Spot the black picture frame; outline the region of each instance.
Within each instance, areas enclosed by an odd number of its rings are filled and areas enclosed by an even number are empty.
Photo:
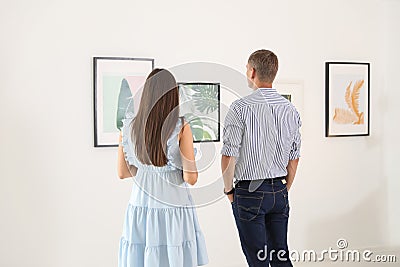
[[[178,82],[178,88],[180,96],[180,116],[184,116],[191,126],[193,134],[193,143],[197,143],[220,142],[221,138],[221,134],[220,127],[221,123],[220,118],[220,110],[221,112],[220,103],[220,95],[221,97],[220,83],[216,82]],[[191,119],[192,118],[187,117],[184,111],[181,110],[185,109],[185,104],[183,103],[181,98],[182,94],[181,89],[182,91],[185,86],[215,86],[217,89],[217,98],[214,100],[217,100],[217,107],[215,111],[217,112],[215,127],[214,127],[217,131],[215,132],[216,136],[216,138],[210,139],[204,139],[198,140],[194,131],[193,130],[193,125]]]
[[[150,58],[143,58],[121,57],[93,57],[93,91],[94,129],[94,147],[118,147],[118,131],[115,132],[115,134],[113,133],[107,138],[103,137],[101,129],[99,129],[100,124],[99,119],[101,115],[99,114],[100,110],[104,108],[100,105],[99,100],[99,94],[104,88],[100,88],[99,79],[102,74],[99,70],[102,62],[114,63],[116,65],[116,69],[118,69],[117,64],[123,62],[129,62],[129,61],[138,63],[140,62],[144,62],[149,64],[148,71],[143,72],[142,67],[138,68],[138,72],[143,74],[145,77],[149,73],[154,69],[154,59]],[[134,72],[134,69],[127,69],[126,72]],[[125,71],[125,70],[121,71],[121,76]],[[111,139],[106,141],[105,139]]]
[[[325,62],[325,137],[343,137],[366,136],[370,136],[370,63],[364,62]],[[344,105],[341,107],[336,107],[332,104],[333,100],[343,96]],[[362,98],[363,109],[360,108],[360,98]],[[340,84],[345,84],[348,86],[337,86]],[[358,101],[349,101],[349,99],[355,99]],[[340,96],[335,94],[341,94]]]

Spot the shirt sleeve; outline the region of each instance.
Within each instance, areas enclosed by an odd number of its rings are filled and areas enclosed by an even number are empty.
[[[243,119],[242,121],[239,111],[236,106],[234,102],[231,106],[226,116],[223,131],[223,146],[221,150],[221,154],[226,156],[239,157],[239,151],[241,146],[244,127]]]
[[[289,158],[290,160],[294,160],[300,158],[301,139],[300,128],[302,124],[299,114],[296,111],[296,121],[297,125],[296,130],[295,130],[292,144],[290,153],[289,154]]]

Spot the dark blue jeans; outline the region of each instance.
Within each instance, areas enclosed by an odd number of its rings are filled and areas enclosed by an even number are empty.
[[[289,213],[289,205],[288,192],[286,186],[281,180],[276,181],[264,181],[256,191],[252,192],[248,192],[249,181],[242,181],[237,184],[234,194],[234,200],[232,203],[233,212],[238,230],[242,248],[247,260],[249,267],[268,267],[270,263],[271,267],[289,266],[293,266],[289,258],[289,254],[287,242],[287,232]]]

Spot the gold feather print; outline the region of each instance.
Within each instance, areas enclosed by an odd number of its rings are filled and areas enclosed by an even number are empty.
[[[364,124],[364,113],[359,111],[359,105],[360,91],[364,84],[364,80],[356,81],[353,87],[353,90],[351,90],[352,82],[350,82],[346,89],[345,97],[345,101],[348,107],[348,109],[339,108],[335,108],[334,111],[333,121],[339,124],[352,124],[359,125]]]
[[[364,83],[364,80],[360,80],[355,83],[352,94],[352,98],[353,110],[356,114],[359,118],[360,117],[359,104],[360,90],[362,87]]]
[[[359,119],[357,117],[350,109],[335,108],[333,120],[337,123],[342,124],[350,124]]]
[[[352,82],[350,82],[346,89],[345,98],[345,100],[347,104],[349,109],[352,109],[352,104],[351,89]]]

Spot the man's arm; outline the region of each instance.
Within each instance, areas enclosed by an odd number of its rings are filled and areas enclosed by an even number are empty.
[[[293,183],[297,170],[299,160],[300,156],[301,138],[300,129],[302,123],[301,122],[298,112],[296,112],[295,115],[296,116],[297,128],[295,132],[291,149],[289,156],[289,160],[286,170],[287,168],[286,185],[288,190],[288,192],[291,187]]]
[[[229,192],[233,187],[233,181],[235,166],[235,159],[234,157],[222,155],[221,162],[221,166],[224,183],[224,188],[225,192]],[[229,194],[231,195],[227,195],[229,200],[232,202],[233,200],[233,194]]]
[[[243,133],[244,129],[244,124],[241,118],[240,113],[236,108],[235,101],[231,106],[226,116],[224,125],[223,134],[223,146],[221,150],[222,157],[221,160],[221,166],[224,183],[224,188],[225,192],[230,191],[233,187],[233,180],[235,168],[236,158],[239,157],[239,151],[241,146]],[[233,200],[233,194],[229,194],[228,199],[232,202]]]
[[[287,167],[287,171],[288,173],[286,177],[286,182],[287,190],[289,191],[291,186],[292,186],[296,173],[299,160],[299,158],[293,160],[291,160],[290,159]]]

